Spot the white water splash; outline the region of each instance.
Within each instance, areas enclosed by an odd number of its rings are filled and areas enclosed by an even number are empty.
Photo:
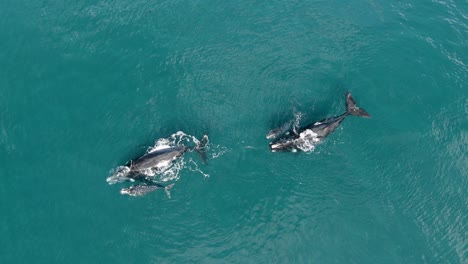
[[[151,180],[155,182],[161,182],[176,181],[180,179],[180,172],[185,166],[185,161],[183,157],[180,157],[180,158],[171,163],[167,166],[166,167],[162,167],[159,169],[155,171],[153,170],[154,174],[150,177],[146,177],[146,179]]]
[[[130,173],[130,168],[126,166],[120,166],[111,171],[111,173],[112,175],[106,179],[106,180],[110,185],[123,182],[129,180],[128,176],[127,178],[129,171]]]
[[[210,152],[211,154],[211,158],[214,159],[219,157],[225,154],[231,150],[226,147],[218,145],[214,145],[212,146],[211,147],[212,151]]]
[[[315,147],[315,146],[319,141],[320,143],[320,138],[318,138],[318,135],[311,130],[310,129],[306,129],[306,130],[301,133],[300,132],[299,138],[295,139],[294,142],[295,146],[299,149],[305,152],[310,152],[314,151]]]
[[[189,164],[191,164],[187,166],[188,169],[194,172],[198,172],[204,176],[206,178],[208,178],[210,175],[204,172],[200,169],[198,165],[194,160],[190,158],[189,160]],[[190,166],[193,165],[194,167]]]
[[[165,138],[161,139],[159,139],[159,140],[155,142],[155,145],[148,148],[147,153],[150,153],[159,150],[168,148],[173,147],[171,141]]]
[[[300,127],[300,122],[302,117],[302,113],[300,112],[295,112],[294,115],[293,131],[296,135],[297,133],[297,129],[301,128]]]

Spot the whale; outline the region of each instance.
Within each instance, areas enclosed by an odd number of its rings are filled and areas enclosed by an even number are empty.
[[[333,117],[328,118],[309,124],[302,128],[294,128],[287,130],[283,128],[270,131],[267,135],[267,138],[278,137],[273,141],[269,145],[272,152],[289,152],[304,151],[311,148],[305,148],[304,146],[313,146],[317,144],[332,133],[343,121],[347,116],[356,116],[366,118],[371,118],[370,114],[363,109],[357,106],[355,101],[350,92],[345,93],[346,110],[343,114]],[[280,135],[277,131],[285,132]]]
[[[267,139],[274,139],[283,134],[284,134],[289,130],[293,123],[293,120],[291,120],[284,124],[280,127],[270,130],[266,136]]]
[[[148,175],[148,170],[158,173],[164,172],[169,166],[186,153],[194,151],[199,154],[204,164],[207,164],[207,152],[209,140],[207,135],[204,135],[200,141],[196,140],[196,145],[192,147],[188,147],[183,145],[172,146],[168,146],[150,151],[139,157],[128,161],[125,166],[121,166],[117,172],[112,176],[107,178],[107,181],[111,184],[128,180],[136,183],[128,188],[122,188],[120,192],[122,195],[137,196],[142,196],[159,189],[164,189],[169,199],[170,197],[170,191],[174,184],[170,184],[165,186],[155,181],[152,176]]]
[[[165,167],[169,165],[184,154],[190,148],[183,146],[179,146],[175,147],[170,147],[157,150],[147,153],[142,156],[135,159],[131,160],[126,164],[130,169],[128,177],[133,179],[137,178],[141,175],[144,174],[145,170]]]
[[[125,188],[121,189],[120,193],[123,195],[127,195],[135,197],[140,196],[142,196],[159,189],[164,189],[169,199],[170,197],[170,191],[174,184],[172,184],[165,186],[159,184],[153,183],[155,184],[142,184],[130,186],[129,188]]]
[[[135,159],[130,160],[126,165],[130,168],[130,170],[127,177],[134,180],[142,180],[147,177],[144,175],[147,170],[151,169],[155,169],[167,167],[184,154],[188,151],[194,151],[198,153],[205,164],[207,163],[206,150],[206,145],[208,142],[208,137],[206,134],[202,139],[195,147],[191,148],[184,146],[177,146],[164,148],[155,150],[147,153]]]

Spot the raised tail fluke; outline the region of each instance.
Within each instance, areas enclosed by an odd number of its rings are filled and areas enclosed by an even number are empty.
[[[164,189],[168,198],[170,199],[171,198],[171,194],[170,191],[174,185],[175,184],[172,184],[165,186]]]
[[[208,163],[207,162],[207,146],[209,142],[208,135],[204,135],[203,137],[194,149],[200,156],[204,164]]]
[[[364,117],[365,118],[369,118],[371,117],[369,113],[367,113],[364,109],[360,108],[357,106],[355,101],[350,92],[347,92],[346,95],[346,112],[351,115],[356,116]]]

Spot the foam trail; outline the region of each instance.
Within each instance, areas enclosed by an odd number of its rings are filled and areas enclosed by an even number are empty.
[[[200,173],[206,178],[208,178],[210,175],[206,173],[201,170],[196,162],[192,159],[191,160],[190,158],[189,163],[194,165],[196,167],[194,168],[193,168],[189,166],[188,167],[191,171],[195,172],[199,172]]]

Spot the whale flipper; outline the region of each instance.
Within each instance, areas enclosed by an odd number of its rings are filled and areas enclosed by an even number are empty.
[[[355,101],[350,92],[347,92],[346,95],[346,113],[350,114],[351,115],[358,116],[366,118],[370,118],[371,117],[364,109],[360,108],[357,106]]]
[[[166,186],[165,185],[164,189],[166,193],[166,194],[170,200],[171,196],[170,191],[174,185],[175,184],[171,184]]]
[[[208,135],[204,135],[200,142],[192,149],[199,154],[204,164],[208,163],[207,162],[207,155],[206,150],[207,152],[207,146],[209,142]]]

